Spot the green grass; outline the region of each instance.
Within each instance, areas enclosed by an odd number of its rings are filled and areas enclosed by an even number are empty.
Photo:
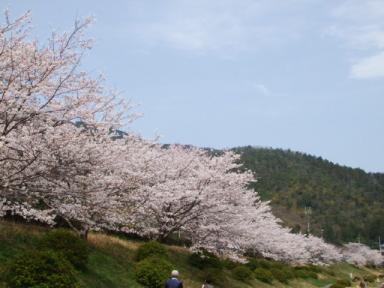
[[[119,237],[98,233],[90,233],[88,241],[90,248],[90,255],[86,270],[79,272],[78,277],[82,287],[102,288],[106,287],[111,288],[138,288],[143,287],[134,280],[134,270],[136,251],[143,242],[124,239]],[[214,287],[231,288],[265,288],[276,287],[285,288],[289,287],[300,288],[324,287],[329,284],[336,282],[339,279],[349,279],[350,272],[355,276],[360,276],[372,273],[378,274],[384,272],[383,270],[361,269],[345,264],[334,265],[322,271],[319,275],[319,279],[293,279],[287,284],[280,283],[275,280],[272,284],[268,284],[252,279],[245,283],[234,279],[230,270],[226,269],[222,269],[223,277],[223,283],[219,286]],[[7,261],[11,260],[15,256],[28,250],[35,249],[39,240],[48,230],[47,228],[31,225],[0,221],[0,276],[7,265]],[[203,281],[203,271],[190,265],[188,259],[190,252],[185,248],[178,246],[170,246],[166,246],[168,252],[170,261],[175,269],[179,270],[184,283],[184,287],[189,288],[200,288]],[[6,288],[5,284],[0,281],[0,288]],[[335,275],[331,275],[326,271],[333,271]],[[378,283],[374,283],[371,287],[378,287]]]

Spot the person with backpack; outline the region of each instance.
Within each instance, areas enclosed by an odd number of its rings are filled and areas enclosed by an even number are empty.
[[[182,281],[178,280],[179,272],[177,270],[173,270],[171,273],[171,277],[165,284],[165,288],[183,288],[183,284]]]

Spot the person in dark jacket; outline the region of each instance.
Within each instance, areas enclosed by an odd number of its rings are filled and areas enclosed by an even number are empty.
[[[165,288],[183,288],[183,283],[179,280],[176,278],[179,276],[179,272],[177,270],[173,270],[171,274],[171,278],[165,283]]]

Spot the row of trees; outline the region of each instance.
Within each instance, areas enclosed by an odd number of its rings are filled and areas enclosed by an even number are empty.
[[[105,229],[133,233],[150,238],[164,240],[179,231],[196,248],[204,248],[216,253],[238,257],[247,253],[256,253],[279,260],[300,263],[326,263],[342,260],[344,256],[339,249],[326,243],[317,237],[291,233],[289,229],[284,228],[272,214],[268,203],[260,201],[258,194],[247,187],[255,178],[251,172],[242,170],[238,162],[239,156],[229,151],[216,155],[211,155],[206,151],[197,148],[174,145],[165,148],[154,142],[144,140],[137,136],[119,132],[124,123],[134,119],[135,115],[127,112],[130,106],[103,88],[101,78],[94,78],[79,69],[81,57],[90,46],[90,42],[83,37],[83,32],[90,21],[76,22],[72,32],[59,35],[53,35],[45,47],[30,39],[28,33],[29,15],[27,14],[13,21],[6,17],[7,22],[0,31],[0,214],[11,213],[53,225],[59,219],[85,237],[90,229],[95,230]]]

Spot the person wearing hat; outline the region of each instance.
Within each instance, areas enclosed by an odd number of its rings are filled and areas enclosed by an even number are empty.
[[[165,285],[165,288],[183,288],[183,283],[179,280],[176,278],[179,276],[179,272],[177,270],[173,270],[171,273],[171,278],[168,280],[167,281]]]

